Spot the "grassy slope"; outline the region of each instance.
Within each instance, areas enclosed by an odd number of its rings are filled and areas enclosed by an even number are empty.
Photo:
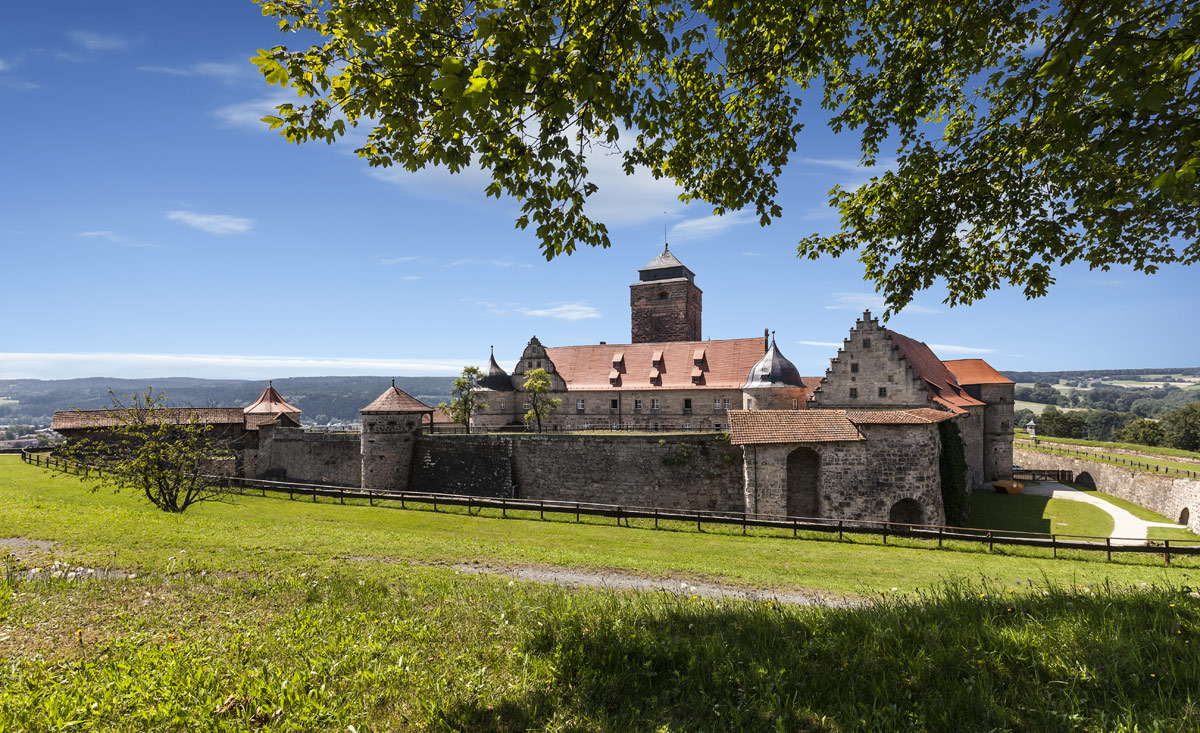
[[[360,558],[368,572],[398,562],[604,567],[660,577],[710,578],[747,586],[814,589],[843,593],[929,585],[949,576],[978,577],[981,573],[1007,582],[1043,576],[1056,582],[1137,581],[1170,578],[1182,583],[1186,565],[1200,565],[1189,558],[1164,569],[1152,556],[1129,556],[1109,565],[1092,553],[1089,562],[1066,562],[1029,556],[1043,551],[1012,547],[1012,555],[988,554],[973,544],[970,551],[940,551],[881,545],[878,538],[863,538],[850,542],[793,540],[789,538],[742,537],[734,527],[699,534],[682,526],[675,531],[618,528],[609,523],[575,524],[572,516],[544,522],[511,520],[427,511],[410,511],[239,496],[235,504],[202,505],[181,516],[157,512],[129,494],[91,493],[74,477],[50,477],[44,470],[26,466],[14,457],[0,457],[0,537],[17,536],[61,542],[56,554],[90,566],[136,568],[149,572],[176,569],[186,560],[190,567],[227,571],[296,572],[316,566],[335,567],[343,558]]]
[[[971,496],[971,510],[969,526],[984,529],[1078,535],[1093,537],[1107,537],[1112,533],[1114,525],[1111,515],[1096,507],[1079,502],[1033,495],[1005,495],[989,491],[974,491]]]
[[[1171,457],[1180,457],[1200,460],[1200,453],[1165,447],[1158,447],[1124,443],[1039,436],[1038,440],[1042,442],[1105,448],[1130,450],[1149,455],[1157,455]],[[1017,438],[1028,440],[1030,436],[1023,430],[1018,429],[1014,431]]]
[[[56,554],[149,570],[135,581],[0,583],[0,730],[159,730],[525,730],[1080,730],[1187,729],[1200,713],[1200,599],[1181,587],[1196,570],[1021,558],[969,553],[481,518],[248,498],[171,517],[146,509],[130,496],[88,492],[74,479],[49,476],[0,456],[0,534],[57,540]],[[857,572],[866,587],[901,586],[907,593],[883,593],[862,609],[794,608],[768,602],[710,601],[662,594],[560,589],[401,563],[338,560],[344,554],[388,560],[463,560],[499,556],[503,561],[609,565],[647,572],[700,572],[750,582],[846,589]],[[939,584],[936,577],[958,574],[978,579]],[[1109,575],[1126,586],[1085,586]]]

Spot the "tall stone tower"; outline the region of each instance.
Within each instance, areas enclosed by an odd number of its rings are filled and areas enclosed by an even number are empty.
[[[694,273],[680,262],[665,245],[664,252],[639,271],[639,281],[631,285],[631,343],[686,341],[700,341],[701,337],[702,292],[694,283]]]

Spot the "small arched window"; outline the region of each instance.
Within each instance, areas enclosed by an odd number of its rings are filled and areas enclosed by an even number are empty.
[[[659,300],[665,300],[669,298],[669,293],[666,291],[660,291],[657,296]]]

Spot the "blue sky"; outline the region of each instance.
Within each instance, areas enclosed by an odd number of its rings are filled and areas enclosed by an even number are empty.
[[[695,272],[704,294],[704,337],[745,338],[775,329],[781,349],[805,374],[821,374],[862,309],[883,310],[855,259],[798,260],[794,243],[809,234],[837,229],[825,195],[831,185],[865,180],[854,138],[833,136],[814,118],[781,184],[785,217],[763,229],[746,214],[716,218],[703,205],[681,205],[671,184],[642,175],[625,178],[613,159],[594,162],[601,190],[591,211],[607,221],[614,246],[544,262],[531,232],[514,230],[516,203],[485,198],[480,176],[371,170],[344,145],[290,145],[257,121],[290,94],[263,83],[248,60],[258,48],[300,43],[296,36],[282,36],[249,0],[196,5],[168,0],[106,3],[50,0],[7,7],[0,31],[0,90],[3,182],[0,227],[8,313],[36,325],[8,328],[0,345],[0,378],[131,377],[176,376],[260,378],[333,374],[456,374],[464,363],[486,364],[489,344],[507,369],[534,333],[547,345],[629,341],[629,289],[637,270],[661,251],[665,225],[672,251]],[[943,359],[981,356],[1002,370],[1198,366],[1200,350],[1190,325],[1200,307],[1195,268],[1167,267],[1155,276],[1072,267],[1057,272],[1058,283],[1049,297],[1027,302],[1019,292],[999,291],[972,307],[948,308],[934,289],[891,321],[890,327],[931,344]]]

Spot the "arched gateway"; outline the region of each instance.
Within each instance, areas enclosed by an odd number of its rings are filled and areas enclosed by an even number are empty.
[[[791,452],[787,459],[787,515],[797,517],[819,517],[818,485],[820,472],[820,456],[815,450],[801,447]]]

